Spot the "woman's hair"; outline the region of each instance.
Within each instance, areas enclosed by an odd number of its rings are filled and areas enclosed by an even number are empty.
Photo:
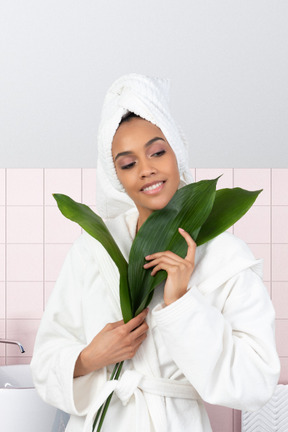
[[[131,119],[136,118],[141,118],[140,116],[132,112],[129,112],[123,116],[120,122],[119,127],[122,123],[126,122],[129,122]]]

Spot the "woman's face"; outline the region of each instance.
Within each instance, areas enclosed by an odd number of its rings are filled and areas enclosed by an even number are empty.
[[[129,196],[134,202],[139,212],[139,228],[152,212],[166,206],[177,190],[180,182],[180,178],[176,158],[174,153],[160,129],[151,123],[141,118],[133,118],[128,121],[121,124],[116,132],[112,144],[112,154],[118,178]]]

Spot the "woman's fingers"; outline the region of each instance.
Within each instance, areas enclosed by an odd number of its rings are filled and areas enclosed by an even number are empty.
[[[176,261],[180,263],[182,260],[182,258],[176,254],[170,251],[165,251],[161,252],[157,252],[153,254],[149,255],[146,256],[145,259],[150,261],[143,266],[147,269],[154,266],[160,261],[156,261],[160,259],[165,259],[165,262],[169,263],[168,262],[169,257],[171,259],[171,264],[173,259],[174,263]],[[186,242],[188,247],[187,252],[185,259],[186,260],[194,264],[195,258],[196,246],[197,246],[193,239],[192,238],[186,231],[181,228],[179,228],[179,233],[182,235]]]
[[[125,321],[121,320],[116,322],[110,323],[110,326],[111,330],[115,328],[119,327],[125,323],[123,322]]]
[[[101,367],[116,363],[123,360],[132,358],[143,341],[146,337],[148,329],[148,326],[145,320],[149,309],[145,309],[143,312],[125,324],[121,321],[106,324],[104,328],[97,334],[87,347],[83,350],[82,359],[79,359],[78,368],[75,372],[75,376],[79,376],[85,369],[85,374],[101,368]],[[82,361],[82,365],[79,366],[80,360]]]
[[[167,277],[164,288],[164,301],[166,305],[172,303],[185,294],[192,274],[194,270],[195,255],[196,249],[196,244],[190,235],[186,231],[179,227],[179,232],[185,240],[187,244],[187,253],[184,259],[178,255],[170,251],[166,251],[154,253],[145,257],[148,262],[142,266],[146,269],[153,268],[151,272],[151,276],[155,276],[158,271],[163,270],[167,272]]]
[[[170,274],[177,271],[178,270],[178,266],[169,264],[162,262],[159,263],[159,264],[155,266],[151,272],[151,276],[155,276],[158,271],[160,270],[164,270],[168,273],[169,272]]]
[[[157,260],[165,258],[166,259],[175,262],[181,262],[182,260],[182,258],[176,254],[170,251],[163,251],[165,252],[160,252],[150,255],[146,256],[145,259],[150,262],[148,263],[144,264],[145,268],[151,267],[151,263]]]
[[[181,259],[181,257],[179,261],[166,256],[163,256],[159,258],[152,261],[143,267],[147,269],[151,267],[153,267],[153,271],[152,269],[151,274],[153,277],[159,270],[163,270],[173,272],[173,269],[177,269],[178,268],[181,270],[185,270],[185,269],[188,264],[188,261],[186,264],[185,260]]]
[[[196,244],[192,238],[186,231],[181,228],[178,228],[179,232],[184,238],[185,239],[188,246],[188,248],[187,253],[185,259],[193,263],[194,263],[195,260]]]
[[[125,325],[127,332],[131,332],[133,331],[143,323],[148,313],[149,308],[147,308],[140,313],[140,314],[133,318],[127,323]]]
[[[183,260],[182,258],[176,255],[172,257],[171,257],[165,253],[161,254],[158,254],[160,255],[156,258],[145,264],[144,265],[143,267],[146,269],[153,267],[161,262],[173,265],[177,263],[181,263]]]
[[[145,320],[142,324],[133,331],[130,334],[131,340],[136,342],[135,343],[137,344],[145,338],[147,334],[148,329],[149,328]]]
[[[147,308],[144,310],[138,315],[130,320],[128,323],[124,324],[124,321],[122,320],[111,323],[109,323],[109,327],[111,331],[112,330],[122,326],[126,327],[127,333],[132,331],[140,325],[145,319],[148,313],[149,309]]]
[[[194,264],[196,245],[192,238],[186,233],[190,237],[186,239],[191,243],[188,246],[187,254],[184,260],[176,254],[169,251],[161,252],[146,256],[146,260],[150,260],[143,266],[145,269],[149,269],[153,267],[151,274],[153,276],[160,270],[173,271],[173,267],[178,267],[179,271],[183,271],[191,269],[191,265],[194,269]]]

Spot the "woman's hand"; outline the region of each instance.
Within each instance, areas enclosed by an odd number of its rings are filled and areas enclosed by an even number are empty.
[[[185,258],[183,259],[176,254],[169,251],[155,253],[145,257],[145,259],[151,261],[143,266],[146,269],[154,267],[151,273],[152,277],[160,270],[165,270],[168,274],[164,289],[164,302],[167,306],[181,297],[186,293],[189,281],[194,269],[195,254],[196,248],[196,244],[192,238],[187,232],[180,228],[179,231],[186,241],[188,246],[187,254]]]
[[[141,344],[147,336],[148,326],[145,320],[149,309],[146,309],[126,324],[124,324],[123,320],[113,323],[107,324],[94,338],[91,342],[80,354],[76,362],[74,372],[74,378],[85,375],[91,372],[111,364],[115,364],[123,360],[130,359],[134,356]]]

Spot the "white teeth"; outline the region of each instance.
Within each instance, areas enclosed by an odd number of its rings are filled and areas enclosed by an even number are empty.
[[[163,182],[158,182],[160,183],[157,183],[151,186],[144,188],[143,191],[149,191],[153,190],[157,188],[163,184]]]

